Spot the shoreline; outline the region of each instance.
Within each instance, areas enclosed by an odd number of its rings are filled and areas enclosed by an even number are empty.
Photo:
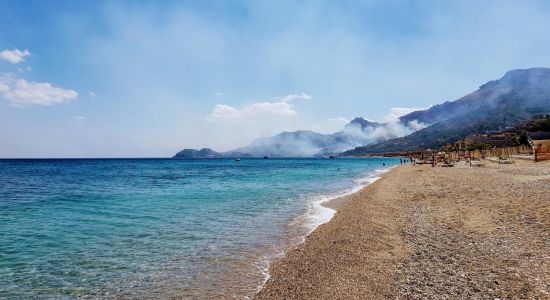
[[[320,204],[335,211],[335,215],[339,209],[352,199],[354,195],[361,192],[375,182],[381,179],[382,177],[393,169],[394,169],[400,166],[398,165],[383,169],[378,169],[373,172],[372,176],[367,177],[362,180],[367,182],[358,188],[358,189],[351,192],[342,197],[338,197],[334,198]],[[324,224],[328,222],[322,223]]]
[[[308,236],[320,226],[329,222],[330,222],[341,206],[348,201],[356,194],[360,192],[381,178],[382,175],[399,166],[397,165],[382,169],[377,169],[371,172],[365,177],[353,180],[357,185],[348,190],[341,191],[335,194],[325,196],[323,199],[312,201],[313,209],[318,212],[307,214],[298,217],[304,217],[311,220],[304,225],[307,227],[308,233],[303,238],[304,240]],[[325,210],[324,217],[321,217],[322,213],[321,210]],[[326,215],[330,213],[330,217]]]
[[[253,299],[344,298],[364,298],[371,299],[390,298],[445,297],[541,298],[548,297],[550,277],[550,252],[544,245],[550,243],[546,229],[550,224],[549,200],[550,184],[550,163],[519,162],[514,165],[473,168],[462,166],[451,168],[433,168],[429,166],[399,166],[384,174],[375,182],[343,199],[334,199],[324,204],[338,211],[330,221],[319,226],[305,238],[304,242],[286,251],[285,256],[271,263],[269,269],[270,278]],[[517,236],[520,226],[524,232],[522,236]]]
[[[261,273],[264,278],[256,287],[256,291],[252,298],[262,290],[271,277],[269,270],[272,264],[277,261],[286,256],[288,252],[294,250],[306,241],[311,234],[321,226],[330,222],[338,212],[341,207],[351,200],[353,196],[359,193],[378,180],[385,174],[400,165],[388,166],[384,169],[377,169],[368,173],[364,177],[352,180],[358,184],[349,190],[344,190],[330,195],[324,196],[323,199],[312,201],[311,207],[307,208],[305,212],[297,217],[286,226],[295,228],[288,230],[299,234],[295,235],[289,234],[284,240],[283,244],[277,253],[267,254],[255,263],[262,266],[259,267]],[[325,209],[325,213],[320,211]]]

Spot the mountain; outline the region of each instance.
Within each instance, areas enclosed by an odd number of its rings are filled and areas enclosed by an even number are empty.
[[[174,157],[181,158],[218,157],[261,157],[265,156],[278,157],[307,157],[325,155],[343,152],[343,155],[362,155],[371,153],[396,152],[426,149],[438,149],[448,143],[453,143],[470,134],[498,131],[514,126],[531,119],[533,115],[550,113],[550,68],[532,68],[509,71],[501,78],[482,85],[475,91],[455,101],[448,101],[425,110],[416,111],[401,117],[394,122],[378,123],[358,117],[349,122],[341,131],[331,134],[324,134],[308,131],[283,132],[274,136],[255,140],[248,146],[226,152],[216,152],[210,149],[193,150],[188,148],[180,152]]]
[[[203,148],[199,150],[193,149],[185,149],[177,153],[173,158],[180,158],[184,159],[191,158],[229,158],[246,157],[250,157],[250,155],[245,153],[235,152],[217,152],[209,148]]]
[[[283,132],[274,136],[255,140],[248,146],[234,150],[237,151],[251,154],[252,156],[259,157],[266,155],[276,157],[304,157],[313,156],[325,149],[345,149],[337,146],[338,142],[330,135],[321,134],[311,131],[302,131],[288,132]]]
[[[384,141],[376,144],[358,147],[352,150],[344,152],[344,155],[359,155],[373,153],[409,151],[431,148],[437,149],[448,143],[455,142],[470,134],[503,130],[529,120],[535,115],[550,112],[550,68],[532,68],[508,71],[501,79],[488,82],[475,91],[455,101],[442,103],[425,110],[413,112],[400,118],[400,123],[419,122],[428,126],[409,135]]]
[[[263,138],[253,141],[249,146],[233,150],[237,152],[249,154],[254,157],[261,157],[265,155],[272,157],[310,157],[341,153],[347,150],[355,148],[359,146],[367,145],[409,134],[418,128],[411,123],[406,123],[406,125],[399,123],[379,123],[370,121],[360,117],[357,117],[345,125],[341,131],[331,134],[324,134],[303,130],[292,132],[284,132],[271,137]]]
[[[360,117],[356,117],[347,124],[346,125],[345,127],[350,127],[357,126],[361,128],[363,130],[367,129],[369,127],[373,127],[373,128],[381,126],[382,124],[365,119]]]
[[[258,139],[254,141],[248,146],[236,149],[229,152],[216,152],[210,149],[203,149],[199,150],[189,149],[185,149],[176,154],[175,158],[209,158],[232,157],[261,157],[265,156],[274,157],[309,157],[333,154],[342,152],[359,146],[366,145],[408,134],[414,130],[406,126],[391,124],[383,124],[370,121],[360,117],[356,117],[346,125],[341,131],[331,134],[323,134],[305,130],[301,130],[292,132],[283,132],[274,136]]]

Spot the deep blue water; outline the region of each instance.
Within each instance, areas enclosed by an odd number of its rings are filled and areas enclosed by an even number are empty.
[[[293,239],[305,234],[317,224],[326,220],[329,212],[318,205],[319,201],[350,191],[372,178],[374,171],[396,164],[396,159],[244,159],[239,162],[227,159],[193,160],[149,159],[0,160],[0,298],[159,298],[184,297],[215,298],[220,295],[241,297],[251,294],[263,279],[266,262],[282,251]]]

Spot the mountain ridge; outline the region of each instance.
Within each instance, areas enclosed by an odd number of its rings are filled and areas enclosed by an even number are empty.
[[[488,82],[482,85],[475,91],[454,101],[448,101],[425,110],[413,112],[400,118],[402,122],[413,119],[424,122],[430,125],[407,136],[391,139],[374,144],[359,147],[342,153],[346,155],[359,155],[389,152],[413,151],[431,148],[436,150],[448,143],[455,142],[470,134],[502,130],[529,120],[536,114],[550,112],[550,68],[531,68],[508,71],[502,78]]]
[[[199,150],[193,149],[185,149],[177,153],[173,158],[190,158],[261,157],[267,156],[272,157],[308,157],[334,154],[383,139],[398,136],[396,132],[390,132],[385,136],[381,133],[387,133],[386,124],[379,123],[370,121],[361,117],[357,117],[345,125],[341,131],[330,134],[325,134],[319,133],[309,130],[300,130],[289,132],[282,132],[274,136],[256,139],[250,145],[225,152],[217,152],[208,148],[204,148]],[[377,130],[381,132],[378,137],[373,135]]]
[[[528,120],[537,113],[550,113],[550,67],[509,70],[499,80],[493,80],[481,85],[478,89],[454,101],[446,101],[424,110],[415,111],[400,117],[395,122],[381,123],[374,122],[358,116],[344,126],[341,131],[330,134],[323,134],[308,130],[300,130],[292,132],[283,132],[274,136],[257,139],[248,146],[225,152],[210,153],[202,150],[185,149],[176,154],[176,158],[196,157],[204,154],[216,157],[309,157],[340,153],[349,156],[389,152],[411,151],[431,148],[437,149],[448,143],[453,143],[473,133],[502,130]]]

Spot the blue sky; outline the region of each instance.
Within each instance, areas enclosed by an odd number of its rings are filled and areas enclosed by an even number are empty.
[[[284,130],[308,129],[323,132],[334,132],[356,115],[383,122],[411,108],[421,108],[458,98],[474,90],[483,83],[500,77],[510,69],[550,66],[550,1],[221,1],[0,1],[0,157],[155,157],[170,156],[182,148],[210,147],[222,151],[245,145],[256,138],[272,135]]]

